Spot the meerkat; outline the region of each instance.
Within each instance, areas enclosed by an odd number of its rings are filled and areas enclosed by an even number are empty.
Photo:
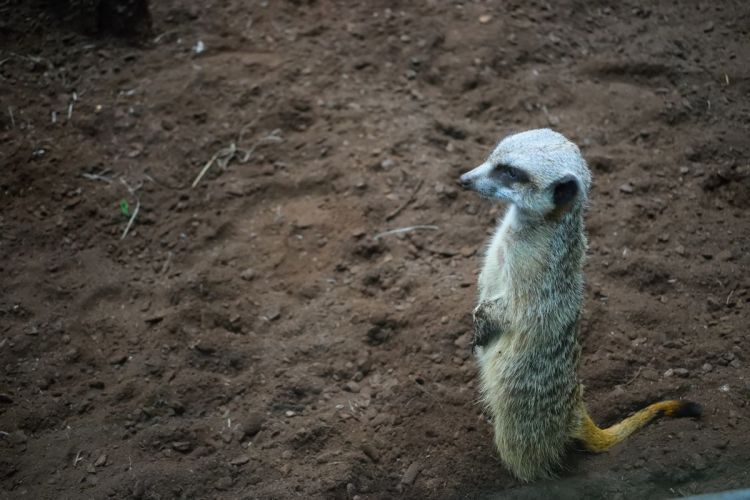
[[[558,133],[547,128],[510,135],[497,145],[485,162],[460,177],[460,186],[476,191],[483,197],[508,203],[507,209],[489,242],[478,282],[478,302],[473,314],[474,326],[473,348],[479,367],[482,399],[492,420],[495,444],[501,459],[515,476],[525,481],[551,476],[561,464],[567,445],[576,439],[592,452],[604,452],[657,417],[699,417],[701,406],[688,401],[672,400],[654,403],[611,427],[599,429],[590,417],[583,400],[583,388],[577,376],[580,353],[578,335],[584,288],[583,264],[587,247],[584,219],[591,182],[591,174],[577,146]]]

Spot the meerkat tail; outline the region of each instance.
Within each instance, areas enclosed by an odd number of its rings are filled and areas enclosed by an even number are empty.
[[[657,418],[664,416],[673,418],[688,417],[700,417],[702,409],[698,403],[678,400],[668,400],[655,403],[650,405],[618,423],[608,428],[602,429],[597,426],[585,410],[580,427],[574,437],[580,440],[590,452],[602,452],[621,442],[633,433]]]

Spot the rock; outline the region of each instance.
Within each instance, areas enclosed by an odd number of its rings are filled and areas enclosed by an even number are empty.
[[[359,393],[360,391],[360,386],[357,382],[353,381],[350,381],[345,384],[344,389],[350,392],[355,393]]]
[[[480,24],[485,24],[489,23],[492,19],[492,16],[489,14],[484,14],[479,16],[478,20]]]
[[[684,368],[675,368],[673,371],[676,376],[680,377],[685,378],[689,376],[689,370],[688,370]]]
[[[400,482],[405,485],[412,485],[422,468],[422,465],[418,462],[413,462],[406,470]]]
[[[243,280],[247,281],[251,281],[256,277],[256,273],[252,268],[248,268],[246,269],[240,273],[240,278]]]
[[[741,364],[739,360],[735,358],[728,364],[732,367],[737,369],[741,367]]]
[[[203,340],[199,340],[194,346],[195,350],[205,355],[209,355],[215,353],[217,349],[215,345],[209,341]]]
[[[702,369],[704,373],[708,373],[708,372],[712,371],[713,367],[710,363],[706,363],[702,365]]]
[[[366,442],[362,444],[362,449],[363,453],[375,463],[379,462],[379,454],[377,450],[374,446]]]
[[[143,481],[137,480],[133,486],[131,490],[131,497],[135,500],[140,500],[144,495],[146,490],[145,485]]]
[[[680,255],[685,255],[685,253],[686,251],[684,246],[680,244],[675,248],[675,252],[679,254]]]
[[[356,493],[356,489],[353,483],[347,483],[346,487],[347,493],[351,496],[352,496]]]
[[[632,194],[634,191],[634,186],[629,182],[626,183],[621,185],[619,188],[620,191],[627,194]]]
[[[177,441],[172,443],[172,448],[177,451],[183,453],[188,453],[193,449],[193,445],[191,442],[187,441]]]
[[[245,417],[241,424],[242,433],[244,438],[252,437],[256,435],[261,429],[265,421],[265,417],[262,413],[256,412],[252,412]]]
[[[277,307],[273,307],[266,312],[265,316],[269,321],[273,321],[278,320],[281,316],[281,312],[279,308]]]
[[[246,455],[241,455],[229,461],[230,465],[237,466],[243,465],[249,462],[250,458]]]
[[[96,467],[102,467],[106,465],[107,459],[108,458],[106,454],[103,453],[99,455],[99,456],[94,463],[95,468]]]
[[[380,167],[385,170],[388,170],[395,166],[395,161],[391,159],[385,159],[380,163]]]
[[[671,369],[666,370],[663,375],[665,377],[670,377],[674,375],[674,370],[670,368]]]
[[[223,491],[230,489],[233,483],[231,478],[227,476],[226,476],[219,479],[214,483],[214,487],[218,490]]]
[[[127,360],[127,355],[121,353],[117,353],[109,357],[108,363],[112,365],[120,365],[126,362]]]

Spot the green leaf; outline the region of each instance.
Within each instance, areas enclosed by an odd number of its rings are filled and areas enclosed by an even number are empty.
[[[124,199],[123,199],[119,202],[119,206],[121,213],[125,216],[130,216],[130,211],[128,202]]]

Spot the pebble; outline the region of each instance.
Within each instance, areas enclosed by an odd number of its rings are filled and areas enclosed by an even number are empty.
[[[275,321],[281,317],[281,313],[279,308],[277,307],[271,309],[266,313],[266,317],[271,321]]]
[[[406,470],[402,478],[401,483],[405,485],[412,485],[416,479],[421,470],[422,466],[419,462],[413,462]]]
[[[96,460],[94,463],[95,468],[96,467],[101,467],[107,464],[107,458],[108,458],[106,454],[102,453]]]
[[[384,159],[380,164],[381,168],[385,170],[387,170],[395,166],[395,161],[391,159]]]
[[[232,479],[229,477],[222,477],[214,483],[214,487],[219,490],[228,490],[232,485]]]
[[[363,453],[375,463],[379,462],[379,454],[374,446],[369,443],[363,443],[361,448],[362,448]]]
[[[246,269],[240,273],[240,277],[242,280],[249,281],[253,280],[256,276],[256,273],[252,268],[248,268]]]
[[[684,378],[689,376],[689,370],[688,370],[684,368],[675,368],[673,371],[676,376]]]
[[[237,466],[243,465],[249,462],[250,458],[246,455],[241,455],[229,461],[230,465]]]
[[[183,453],[187,453],[191,451],[193,447],[192,443],[188,441],[177,441],[172,443],[172,448],[177,451]]]
[[[622,184],[619,188],[620,191],[627,194],[630,194],[634,192],[634,187],[631,183],[627,182],[629,183]]]
[[[109,358],[108,362],[112,365],[120,365],[126,362],[127,360],[127,355],[119,353],[116,353]]]
[[[710,363],[706,363],[702,365],[702,368],[703,372],[707,373],[712,371],[713,367]]]
[[[480,24],[485,24],[489,23],[492,19],[492,16],[489,14],[485,14],[479,16],[478,20]]]
[[[360,386],[357,382],[353,381],[350,381],[345,384],[344,389],[350,392],[355,393],[359,393],[360,391]]]
[[[265,417],[262,413],[256,412],[252,412],[245,417],[242,423],[242,427],[243,437],[252,437],[256,435],[261,429],[265,421]]]

